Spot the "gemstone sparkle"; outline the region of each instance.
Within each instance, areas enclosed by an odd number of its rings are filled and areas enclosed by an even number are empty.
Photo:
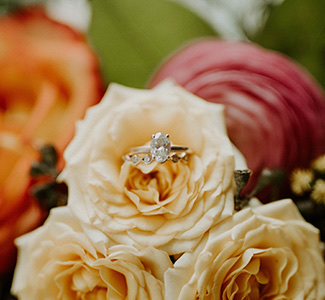
[[[165,133],[158,132],[152,136],[152,138],[150,146],[150,151],[152,155],[153,159],[160,163],[166,162],[168,158],[171,151],[171,145],[168,134],[163,134]]]

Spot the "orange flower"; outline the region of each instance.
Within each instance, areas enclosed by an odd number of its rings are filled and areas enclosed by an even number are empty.
[[[75,121],[83,117],[86,108],[98,102],[102,95],[102,87],[98,67],[98,60],[87,43],[84,36],[64,25],[49,19],[41,8],[32,8],[13,15],[3,17],[0,22],[0,167],[0,273],[11,267],[14,260],[14,252],[13,239],[39,225],[43,218],[44,214],[28,192],[30,184],[29,170],[33,161],[38,159],[38,150],[40,146],[50,143],[56,146],[62,168],[62,153],[74,133]]]

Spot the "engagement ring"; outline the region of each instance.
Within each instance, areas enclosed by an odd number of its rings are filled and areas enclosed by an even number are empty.
[[[169,135],[159,132],[151,136],[153,137],[149,146],[132,147],[130,153],[129,153],[123,157],[124,161],[129,161],[136,165],[140,162],[145,162],[143,163],[150,164],[154,160],[160,163],[163,163],[167,161],[178,162],[188,162],[188,156],[190,153],[188,147],[184,146],[175,145],[171,145]]]

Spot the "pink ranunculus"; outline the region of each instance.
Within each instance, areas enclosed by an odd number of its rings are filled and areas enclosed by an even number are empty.
[[[37,7],[11,15],[1,16],[0,22],[0,167],[0,273],[7,271],[13,266],[15,259],[15,249],[13,241],[16,237],[38,226],[44,217],[44,213],[28,192],[31,182],[29,172],[32,162],[38,159],[38,149],[45,144],[54,144],[60,157],[63,162],[62,153],[74,133],[75,121],[83,117],[86,108],[99,101],[102,94],[102,87],[97,58],[87,43],[85,37],[66,26],[49,19],[45,14],[43,10]]]
[[[150,88],[166,78],[172,78],[191,92],[211,102],[222,103],[226,105],[226,121],[230,138],[233,142],[246,157],[248,166],[253,172],[248,188],[252,190],[263,168],[282,168],[289,171],[294,167],[308,165],[311,160],[325,151],[325,97],[322,90],[309,73],[296,63],[283,55],[272,51],[267,50],[248,42],[232,41],[226,41],[215,39],[207,39],[198,41],[187,46],[174,54],[160,66],[149,83]]]

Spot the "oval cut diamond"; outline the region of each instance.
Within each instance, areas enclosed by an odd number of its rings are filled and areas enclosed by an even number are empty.
[[[152,138],[150,146],[150,151],[152,155],[153,159],[154,159],[158,162],[161,163],[165,162],[168,158],[171,151],[171,146],[169,138],[169,135],[159,132],[152,136]]]

